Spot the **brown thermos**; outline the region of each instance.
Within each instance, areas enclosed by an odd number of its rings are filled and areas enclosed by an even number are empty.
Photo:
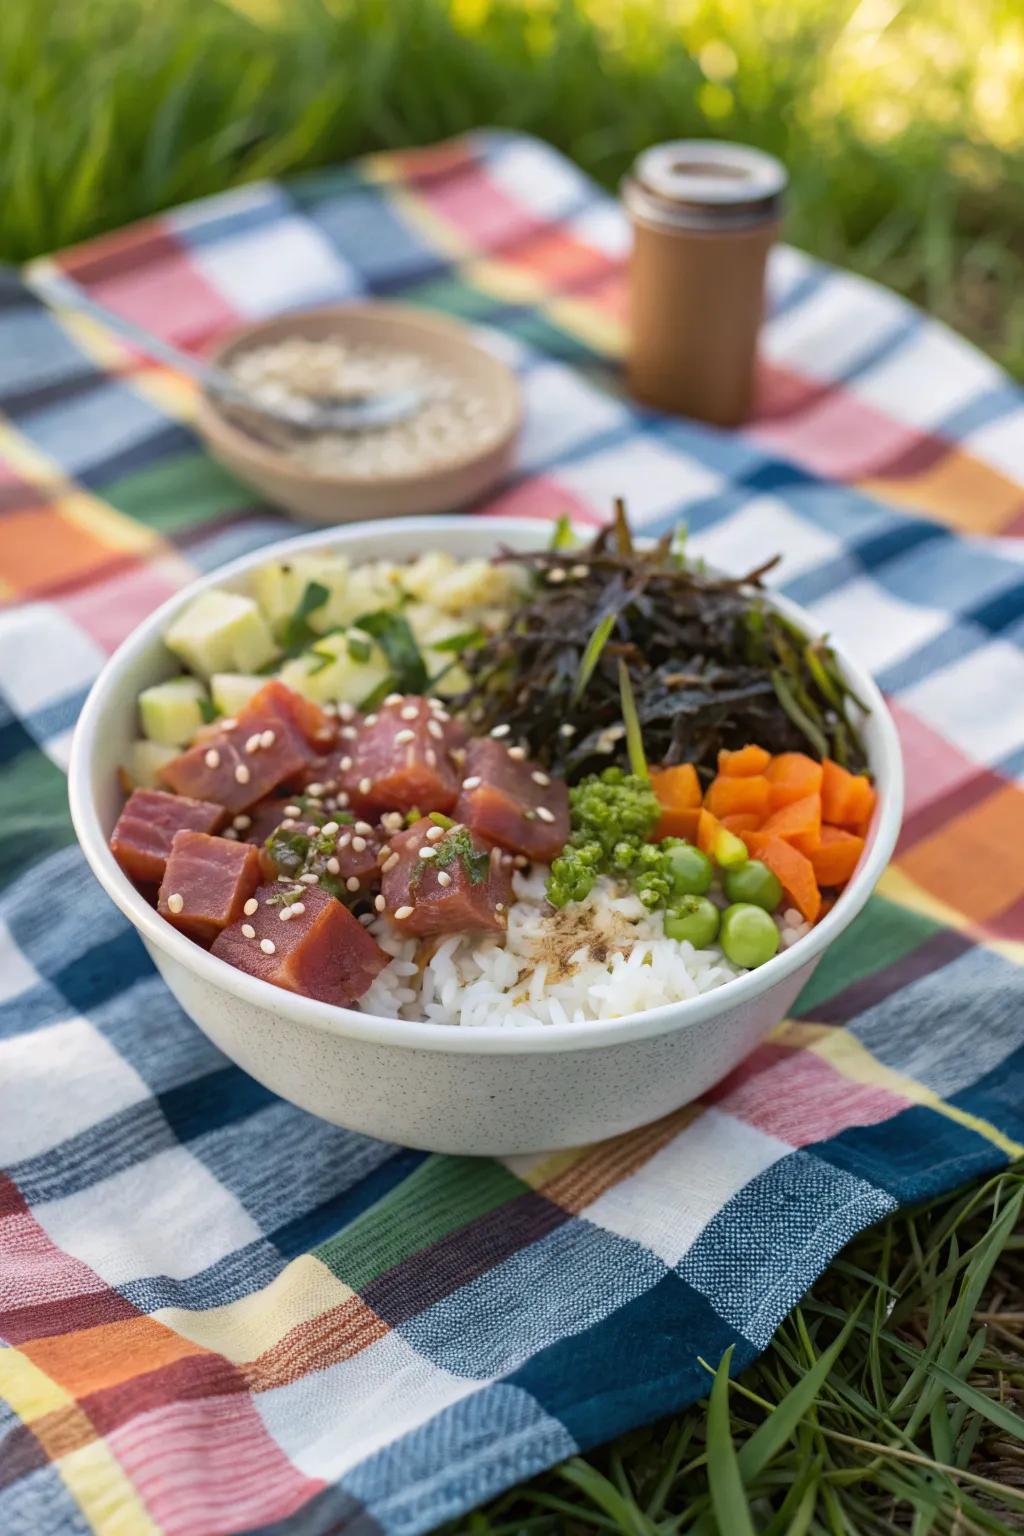
[[[622,196],[633,230],[630,282],[631,327],[627,361],[627,384],[636,399],[660,409],[724,426],[737,425],[748,416],[752,405],[757,338],[763,312],[766,257],[778,231],[787,176],[781,163],[767,154],[739,145],[697,140],[656,145],[640,155],[622,185]]]

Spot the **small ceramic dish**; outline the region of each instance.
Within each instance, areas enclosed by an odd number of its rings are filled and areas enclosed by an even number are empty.
[[[890,858],[900,824],[903,788],[900,747],[892,719],[872,677],[839,650],[838,660],[852,688],[869,707],[862,734],[879,796],[861,864],[831,911],[808,934],[765,964],[702,996],[606,1021],[508,1028],[498,1024],[472,1028],[380,1017],[291,994],[229,965],[190,941],[156,913],[117,865],[107,843],[123,801],[117,771],[135,731],[138,692],[175,670],[161,637],[172,620],[200,591],[213,586],[246,591],[251,570],[267,561],[338,548],[352,561],[402,559],[431,548],[466,557],[490,557],[502,547],[533,549],[550,538],[549,526],[530,520],[451,517],[371,524],[310,534],[258,550],[188,586],[141,624],[110,659],[91,691],[75,731],[68,788],[75,829],[89,863],[103,887],[138,930],[154,962],[184,1010],[231,1059],[275,1092],[329,1121],[391,1141],[438,1151],[495,1155],[560,1148],[595,1141],[655,1120],[707,1091],[782,1020],[825,951],[860,912]],[[773,603],[812,636],[822,631],[809,614],[780,597]]]
[[[510,469],[522,418],[521,394],[515,374],[499,359],[476,342],[465,325],[442,315],[394,303],[331,306],[285,314],[233,332],[210,355],[210,360],[225,368],[241,352],[298,336],[312,341],[330,339],[415,354],[472,388],[488,408],[496,424],[495,435],[482,447],[476,444],[454,459],[415,473],[367,476],[312,470],[290,455],[251,434],[207,395],[201,395],[195,425],[213,456],[261,497],[307,521],[322,524],[450,511],[466,506],[490,490]]]

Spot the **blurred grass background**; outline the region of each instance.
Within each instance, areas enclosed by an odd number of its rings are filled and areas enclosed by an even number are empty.
[[[484,123],[526,129],[554,142],[610,188],[640,147],[668,136],[709,135],[742,139],[778,153],[791,168],[794,186],[789,238],[806,249],[891,285],[958,327],[1024,379],[1024,5],[1018,0],[373,0],[5,0],[0,10],[0,256],[20,260],[241,181],[343,160],[361,151],[426,142]]]

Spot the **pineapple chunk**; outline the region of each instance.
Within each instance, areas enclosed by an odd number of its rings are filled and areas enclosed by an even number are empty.
[[[178,747],[149,740],[138,739],[131,743],[126,761],[122,767],[122,775],[127,781],[126,788],[160,788],[159,769],[178,755]]]
[[[181,747],[190,743],[204,721],[203,705],[207,697],[205,688],[199,680],[190,676],[181,676],[143,690],[138,699],[140,719],[143,734],[149,741],[173,747]]]
[[[299,657],[286,663],[280,673],[281,681],[301,694],[319,704],[330,702],[360,704],[390,676],[390,667],[384,654],[376,643],[356,632],[350,631],[358,645],[370,647],[367,661],[361,661],[350,655],[348,646],[349,634],[339,633],[325,636]]]
[[[210,683],[212,701],[219,713],[225,716],[234,717],[240,712],[257,691],[267,684],[267,676],[242,673],[215,673],[212,677]]]
[[[230,592],[214,589],[200,594],[174,622],[165,634],[165,642],[170,650],[195,671],[207,678],[216,672],[255,672],[274,659],[278,651],[265,620],[253,599]]]

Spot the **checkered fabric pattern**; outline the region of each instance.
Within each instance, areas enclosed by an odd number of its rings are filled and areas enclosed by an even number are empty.
[[[621,395],[614,364],[623,338],[623,219],[614,204],[550,149],[527,138],[492,134],[227,194],[35,265],[0,293],[0,747],[4,770],[0,911],[0,1363],[0,1529],[8,1536],[80,1532],[195,1536],[420,1533],[566,1456],[697,1398],[728,1344],[740,1369],[763,1348],[786,1311],[851,1234],[897,1207],[1004,1165],[1024,1143],[1024,400],[989,361],[888,293],[781,248],[774,257],[759,414],[744,432],[726,433],[636,410]],[[695,551],[735,569],[782,550],[780,582],[872,667],[891,700],[906,754],[909,802],[898,855],[865,913],[829,953],[787,1023],[704,1102],[623,1139],[555,1156],[477,1162],[410,1152],[331,1127],[278,1100],[221,1057],[172,1002],[127,923],[97,890],[71,837],[63,780],[70,734],[85,691],[110,651],[146,612],[192,576],[288,530],[205,457],[190,429],[191,388],[84,319],[53,320],[32,291],[71,283],[188,348],[251,316],[369,292],[438,307],[476,324],[522,375],[528,413],[517,476],[479,511],[601,520],[619,491],[646,532],[688,521]]]

